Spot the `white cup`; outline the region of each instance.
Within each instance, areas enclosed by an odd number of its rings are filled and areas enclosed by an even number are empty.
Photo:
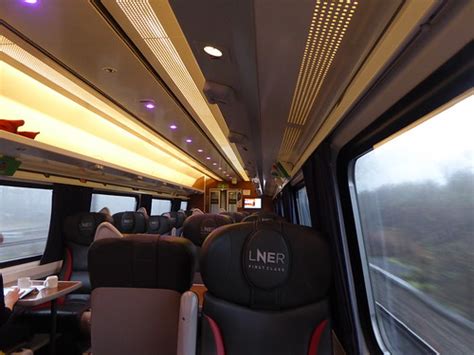
[[[58,286],[58,277],[54,275],[55,276],[48,276],[44,282],[44,286],[47,288],[57,288]]]
[[[21,277],[23,278],[19,278],[17,282],[17,285],[20,289],[27,288],[31,287],[31,281],[30,277]]]

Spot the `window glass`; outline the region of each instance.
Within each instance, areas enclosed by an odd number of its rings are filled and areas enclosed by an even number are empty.
[[[49,231],[52,203],[52,190],[9,186],[0,186],[0,263],[42,255],[44,252]]]
[[[106,207],[110,210],[111,214],[127,211],[136,211],[137,202],[136,198],[131,196],[112,195],[93,193],[92,196],[91,207],[90,212],[99,212],[102,208]]]
[[[189,201],[181,201],[180,209],[185,211],[187,210],[188,202]]]
[[[152,215],[161,215],[164,213],[170,212],[171,210],[171,202],[170,200],[158,199],[152,199],[151,214]]]
[[[309,207],[309,202],[308,200],[306,187],[304,187],[296,191],[296,198],[297,210],[299,218],[299,222],[301,225],[310,226],[311,228],[311,219]]]
[[[474,95],[451,105],[427,120],[385,142],[357,160],[355,166],[355,196],[357,201],[356,218],[359,224],[359,241],[366,258],[366,278],[368,293],[371,297],[372,315],[382,343],[391,353],[406,354],[431,353],[452,354],[469,354],[474,348],[474,303],[472,295],[474,282],[474,146],[473,142],[474,122]]]

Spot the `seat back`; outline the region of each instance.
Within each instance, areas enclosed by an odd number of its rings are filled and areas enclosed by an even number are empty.
[[[148,223],[146,233],[151,234],[158,234],[162,235],[165,234],[169,234],[171,230],[171,223],[169,218],[165,216],[150,216],[148,219]]]
[[[204,242],[208,235],[217,228],[221,226],[233,223],[233,220],[228,216],[220,214],[196,214],[188,217],[184,223],[183,228],[183,237],[190,240],[195,246],[200,247]]]
[[[319,233],[309,228],[282,222],[266,222],[262,223],[243,223],[226,226],[214,231],[204,242],[201,253],[201,272],[204,283],[208,290],[204,297],[202,324],[201,354],[224,354],[228,355],[243,354],[253,355],[280,354],[296,355],[331,354],[330,322],[327,298],[331,275],[328,245]]]
[[[145,233],[147,226],[147,217],[141,212],[128,211],[124,212],[117,213],[113,215],[113,221],[115,226],[121,233],[128,234]]]
[[[182,293],[190,289],[194,269],[195,257],[194,248],[190,242],[182,238],[162,237],[155,235],[129,235],[122,238],[111,238],[99,240],[93,243],[89,251],[89,265],[92,290],[91,330],[92,352],[96,354],[148,354],[153,353],[176,354],[179,342],[178,337],[181,319],[188,316],[179,317],[183,300]],[[197,314],[197,299],[194,308],[194,314]]]
[[[250,215],[243,218],[241,222],[252,222],[257,221],[261,222],[276,221],[280,221],[284,220],[283,218],[272,212],[260,211],[262,212],[256,212]]]
[[[60,276],[61,280],[82,281],[82,287],[74,293],[89,294],[91,290],[88,272],[88,262],[87,255],[88,249],[94,239],[97,227],[103,222],[111,222],[112,218],[108,215],[103,213],[94,213],[81,213],[70,216],[65,219],[63,227],[64,238],[66,250],[66,254]]]
[[[237,223],[241,222],[245,217],[245,215],[240,212],[229,212],[225,211],[227,212],[222,212],[219,214],[225,215],[231,217],[234,222]]]

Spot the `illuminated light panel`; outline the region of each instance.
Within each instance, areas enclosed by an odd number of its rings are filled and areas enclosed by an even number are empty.
[[[239,159],[233,150],[225,134],[222,130],[204,98],[185,65],[148,0],[116,0],[118,5],[167,73],[177,87],[186,99],[208,130],[212,135],[227,157],[244,181],[250,181]]]
[[[202,170],[202,166],[197,163],[163,139],[153,131],[140,123],[135,119],[114,108],[113,106],[100,99],[51,67],[38,59],[5,37],[0,34],[0,53],[25,66],[42,77],[52,82],[65,90],[80,101],[100,112],[101,118],[105,119],[119,127],[125,129],[130,135],[139,138],[150,145],[154,148],[167,153],[172,157],[175,158],[191,167]],[[214,179],[219,180],[219,177],[206,169],[206,174]]]
[[[212,57],[217,58],[223,57],[221,56],[223,55],[222,51],[217,48],[210,46],[205,46],[203,49],[205,53],[206,53]]]
[[[348,29],[353,16],[356,12],[358,3],[350,0],[345,2],[335,0],[322,2],[318,0],[315,5],[301,64],[289,114],[288,122],[297,125],[304,125],[309,115],[321,87],[324,81]],[[293,147],[286,147],[291,150]]]
[[[39,131],[36,141],[77,154],[102,161],[106,165],[112,165],[137,172],[143,175],[185,186],[192,187],[195,181],[203,175],[188,165],[159,150],[125,130],[34,79],[8,64],[1,62],[0,67],[2,75],[2,96],[0,96],[0,107],[2,107],[2,118],[13,119],[23,118],[26,124],[21,128],[27,131]],[[23,94],[28,91],[28,95]]]
[[[281,147],[280,152],[280,154],[290,153],[292,149],[298,140],[299,137],[301,133],[301,129],[297,127],[286,127],[284,133]]]

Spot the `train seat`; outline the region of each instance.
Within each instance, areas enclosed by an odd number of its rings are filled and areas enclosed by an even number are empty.
[[[260,212],[256,212],[250,215],[243,218],[241,222],[250,222],[257,221],[261,222],[276,221],[282,221],[283,219],[282,217],[272,212],[269,212],[264,211]]]
[[[183,237],[190,240],[196,247],[198,255],[200,254],[200,249],[204,241],[211,232],[217,228],[221,226],[233,223],[232,219],[228,216],[223,215],[219,214],[196,214],[198,215],[193,215],[187,218],[184,224],[183,229]],[[202,283],[199,273],[196,276],[196,283]],[[197,263],[196,271],[199,271],[199,264]]]
[[[222,212],[219,214],[225,215],[231,217],[234,222],[237,223],[241,222],[245,217],[245,216],[243,213],[239,212]]]
[[[147,226],[147,219],[145,215],[140,212],[128,211],[126,212],[121,212],[113,214],[113,221],[115,226],[120,232],[124,234],[128,234],[145,233]]]
[[[149,216],[148,221],[146,233],[149,234],[156,234],[165,235],[170,234],[171,230],[171,223],[169,218],[165,216]]]
[[[201,252],[201,272],[204,283],[208,290],[204,296],[201,329],[201,354],[224,354],[228,355],[243,354],[254,355],[279,354],[303,355],[312,354],[331,354],[331,329],[327,297],[331,277],[329,248],[322,236],[316,230],[283,222],[264,222],[262,223],[244,223],[225,226],[214,231],[204,242]]]
[[[122,238],[112,238],[99,240],[93,243],[89,251],[89,268],[92,287],[91,318],[91,341],[93,354],[144,354],[148,353],[179,354],[194,353],[197,325],[197,296],[189,291],[191,285],[195,262],[195,250],[192,244],[183,238],[169,237],[164,238],[156,235],[129,235]]]
[[[97,228],[95,234],[94,241],[95,241],[108,238],[120,238],[124,236],[122,234],[112,223],[108,222],[102,222]]]

